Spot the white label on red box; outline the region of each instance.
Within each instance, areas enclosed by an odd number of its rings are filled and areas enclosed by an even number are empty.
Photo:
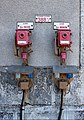
[[[33,28],[33,22],[17,22],[17,29],[25,29],[32,30]]]
[[[60,41],[60,44],[70,44],[70,42],[68,41]]]
[[[51,23],[52,22],[51,17],[51,15],[47,16],[43,15],[45,16],[36,16],[36,22],[39,23]]]
[[[69,23],[59,22],[54,22],[54,30],[59,29],[63,29],[63,30],[67,29],[71,29],[69,27]]]
[[[18,44],[27,44],[27,42],[25,41],[18,41]]]

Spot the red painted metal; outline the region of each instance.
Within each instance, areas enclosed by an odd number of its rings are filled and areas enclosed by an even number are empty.
[[[28,56],[29,52],[28,50],[29,48],[31,52],[30,46],[31,48],[32,42],[30,40],[31,33],[32,32],[27,29],[16,29],[15,38],[15,43],[16,51],[16,55],[21,57],[23,61],[24,64],[28,65]],[[18,53],[20,54],[17,54]]]
[[[25,61],[28,59],[28,53],[27,52],[23,52],[22,51],[21,56],[24,62]]]
[[[69,29],[65,29],[61,28],[63,29],[58,29],[56,32],[56,38],[55,47],[56,45],[55,49],[56,49],[57,46],[57,51],[55,50],[56,52],[55,52],[59,57],[60,55],[60,59],[62,63],[65,63],[67,58],[67,48],[69,48],[69,51],[72,43],[71,38],[71,30]]]
[[[57,43],[58,47],[70,47],[72,43],[71,38],[71,30],[58,30],[57,33],[57,41],[58,45]]]
[[[60,60],[61,58],[62,62],[66,62],[65,61],[67,58],[67,53],[65,52],[61,52],[60,55]]]
[[[16,47],[27,47],[31,44],[30,37],[30,31],[25,29],[18,29],[16,30],[15,41]]]

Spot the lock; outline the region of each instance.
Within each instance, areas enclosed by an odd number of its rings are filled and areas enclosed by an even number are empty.
[[[67,57],[67,56],[66,52],[61,52],[60,54],[60,58],[63,63],[64,63]]]
[[[22,58],[23,62],[23,64],[28,65],[28,57],[29,55],[32,51],[32,43],[30,39],[32,32],[31,31],[33,28],[33,22],[17,22],[17,26],[15,36],[15,46],[14,44],[15,48],[15,56],[20,57]]]

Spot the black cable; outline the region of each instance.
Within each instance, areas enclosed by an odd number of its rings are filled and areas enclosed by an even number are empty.
[[[63,100],[63,90],[61,90],[61,100],[60,109],[59,113],[58,120],[61,120],[62,111],[63,109],[62,110]]]
[[[22,109],[24,100],[24,96],[25,90],[23,90],[23,94],[21,103],[20,108],[20,120],[22,120]]]

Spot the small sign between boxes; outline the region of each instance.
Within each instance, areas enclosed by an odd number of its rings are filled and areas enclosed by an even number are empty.
[[[51,23],[52,22],[51,15],[36,15],[36,21],[34,22],[39,23]]]

